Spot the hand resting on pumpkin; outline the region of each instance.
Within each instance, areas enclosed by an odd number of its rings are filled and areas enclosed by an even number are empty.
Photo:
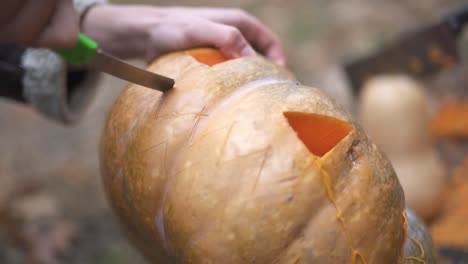
[[[199,47],[216,47],[228,57],[234,58],[254,55],[257,51],[279,65],[285,65],[285,56],[278,37],[256,18],[239,9],[211,8],[162,7],[135,5],[106,5],[107,0],[1,0],[0,5],[0,62],[11,67],[0,68],[0,76],[12,76],[11,84],[0,89],[0,97],[6,97],[22,103],[27,103],[48,117],[69,124],[79,119],[94,94],[96,75],[93,71],[84,67],[69,67],[52,51],[45,49],[34,49],[38,47],[54,49],[72,47],[76,44],[78,32],[83,32],[98,42],[101,48],[123,59],[143,59],[150,62],[161,54],[182,49],[189,49]],[[10,69],[23,69],[19,75],[15,73],[11,75]]]
[[[149,61],[164,53],[172,51],[203,46],[210,46],[218,48],[227,56],[232,58],[255,55],[255,49],[279,65],[285,65],[285,56],[280,41],[276,35],[256,18],[239,9],[213,8],[162,7],[135,5],[113,5],[97,4],[88,9],[82,18],[81,25],[81,30],[99,43],[103,49],[117,56],[124,58],[137,58]],[[47,0],[46,2],[29,0],[5,0],[0,5],[0,42],[11,42],[24,46],[30,46],[50,48],[58,48],[71,47],[76,44],[79,27],[79,17],[73,8],[73,2],[69,0]]]
[[[99,43],[104,50],[122,58],[137,58],[149,61],[164,53],[172,51],[204,46],[210,46],[218,48],[227,56],[232,58],[255,55],[255,49],[277,64],[284,65],[286,59],[280,41],[276,35],[256,18],[239,9],[170,7],[161,7],[134,5],[96,5],[89,10],[82,21],[82,31]]]

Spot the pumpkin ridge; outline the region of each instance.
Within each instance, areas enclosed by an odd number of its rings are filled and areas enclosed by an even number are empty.
[[[346,225],[345,219],[343,215],[343,209],[339,206],[337,201],[341,195],[335,196],[334,185],[331,181],[331,178],[328,171],[323,168],[322,161],[329,155],[333,155],[333,150],[337,148],[341,144],[343,144],[346,138],[351,136],[351,135],[355,130],[353,126],[342,120],[327,115],[313,114],[298,112],[285,112],[284,114],[292,128],[296,131],[295,122],[290,122],[289,115],[294,114],[315,116],[321,118],[329,119],[330,121],[337,122],[337,124],[346,124],[345,131],[339,131],[337,127],[331,127],[330,130],[318,135],[318,140],[314,140],[317,142],[321,142],[331,135],[335,133],[341,134],[336,143],[333,142],[327,151],[321,155],[318,156],[312,149],[313,149],[310,145],[311,142],[304,142],[303,138],[300,131],[296,132],[299,140],[306,146],[311,154],[315,156],[313,162],[319,170],[322,182],[329,201],[334,207],[336,211],[336,219],[340,224],[344,235],[351,251],[351,263],[355,264],[359,261],[364,264],[367,263],[366,259],[355,246],[352,238]]]
[[[360,259],[363,264],[367,264],[365,257],[356,249],[353,243],[353,240],[350,235],[345,223],[345,220],[342,214],[343,213],[341,207],[337,203],[334,193],[333,189],[330,176],[326,170],[322,167],[321,159],[314,159],[313,163],[314,162],[318,168],[323,185],[326,189],[327,197],[334,207],[336,211],[336,220],[340,223],[341,229],[345,237],[349,247],[351,251],[352,264],[356,264],[357,259]]]
[[[316,210],[309,210],[311,211],[308,216],[306,221],[304,221],[300,226],[299,224],[296,230],[288,241],[284,245],[282,251],[278,252],[276,256],[272,259],[271,263],[274,264],[281,264],[281,259],[283,256],[281,255],[288,251],[292,246],[293,246],[295,242],[303,238],[303,236],[302,235],[314,219],[315,216],[322,210],[326,207],[325,203],[324,205],[322,205],[318,208],[313,208]],[[299,263],[302,259],[302,255],[297,255],[291,260],[292,262],[290,263]],[[324,197],[320,199],[323,201],[328,200],[328,198]],[[310,165],[310,166],[314,166],[314,165],[313,161]]]

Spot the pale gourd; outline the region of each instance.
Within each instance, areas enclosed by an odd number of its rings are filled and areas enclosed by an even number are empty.
[[[397,75],[375,77],[366,83],[363,89],[359,110],[360,120],[366,132],[384,152],[389,158],[395,169],[405,193],[407,205],[426,219],[434,215],[442,204],[442,198],[447,182],[445,178],[445,167],[434,148],[431,138],[430,121],[427,97],[421,85],[407,76]]]

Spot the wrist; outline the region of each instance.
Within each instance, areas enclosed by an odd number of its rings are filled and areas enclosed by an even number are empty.
[[[82,21],[82,32],[97,42],[102,49],[114,55],[124,59],[139,58],[144,58],[146,51],[148,35],[151,27],[155,26],[160,18],[162,13],[159,8],[155,7],[132,5],[96,5],[88,10]]]
[[[94,7],[98,5],[106,4],[109,1],[105,0],[73,0],[75,10],[78,14],[79,16],[80,26],[81,24],[88,12],[90,10]]]

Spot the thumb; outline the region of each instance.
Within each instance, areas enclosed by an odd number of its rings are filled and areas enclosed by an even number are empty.
[[[213,46],[217,48],[227,56],[231,58],[235,58],[247,56],[252,56],[256,54],[256,52],[242,34],[239,29],[231,26],[217,23],[207,20],[201,20],[192,26],[187,33],[188,40],[191,46]]]

